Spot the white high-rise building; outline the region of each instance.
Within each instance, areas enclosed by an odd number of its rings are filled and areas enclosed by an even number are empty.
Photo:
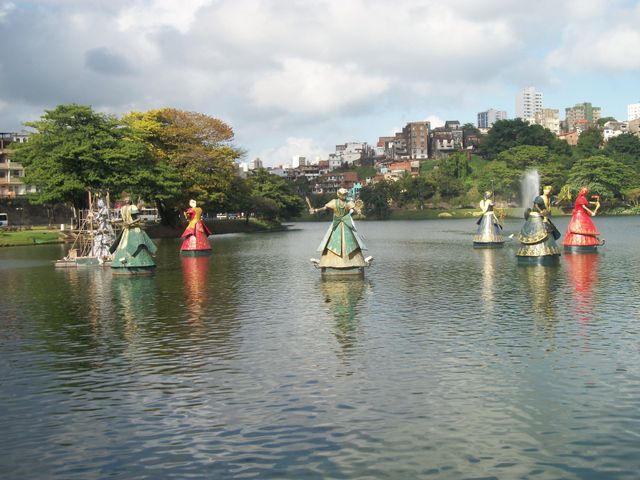
[[[533,121],[535,114],[543,109],[543,93],[536,91],[535,87],[530,86],[522,89],[516,96],[516,118],[520,118],[529,121]]]
[[[488,110],[477,114],[477,122],[478,128],[491,128],[497,120],[507,120],[507,111],[499,111],[492,108]]]
[[[627,120],[630,121],[638,119],[640,119],[640,103],[637,103],[633,104],[629,104],[627,108],[628,112],[628,116]]]

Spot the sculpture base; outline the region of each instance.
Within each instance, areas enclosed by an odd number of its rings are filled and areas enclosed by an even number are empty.
[[[527,265],[554,265],[559,263],[560,255],[544,255],[542,256],[517,256],[518,264]]]
[[[116,268],[112,267],[112,273],[115,275],[149,275],[154,273],[156,267],[154,266],[152,267],[120,267]]]
[[[321,267],[321,275],[325,277],[328,276],[364,276],[364,267],[337,268],[327,267]]]
[[[90,267],[101,266],[108,266],[112,265],[110,260],[103,261],[101,264],[97,257],[76,257],[74,258],[65,258],[55,261],[55,267],[62,268]]]
[[[597,249],[598,245],[582,246],[576,246],[564,245],[564,252],[568,254],[598,253]]]
[[[504,246],[504,242],[478,242],[474,241],[473,244],[473,248],[491,248],[489,249],[501,248]]]
[[[183,256],[187,256],[191,257],[196,256],[207,256],[212,254],[212,250],[211,249],[207,249],[205,250],[181,250],[181,255]]]

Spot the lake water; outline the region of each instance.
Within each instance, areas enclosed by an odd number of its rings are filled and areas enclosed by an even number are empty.
[[[0,477],[4,479],[158,479],[162,478],[395,479],[637,479],[640,472],[640,218],[596,218],[606,244],[599,255],[563,255],[558,266],[517,266],[515,240],[501,250],[473,250],[474,220],[357,223],[375,260],[363,281],[324,281],[309,262],[329,223],[298,224],[284,233],[215,236],[212,257],[181,259],[178,240],[160,240],[155,276],[135,278],[113,277],[109,269],[54,269],[52,261],[63,256],[66,246],[47,246],[0,249]],[[517,233],[522,221],[508,220],[505,231]],[[569,218],[560,218],[556,223],[563,233]]]

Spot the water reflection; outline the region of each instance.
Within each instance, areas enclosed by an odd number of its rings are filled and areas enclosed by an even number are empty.
[[[519,278],[525,288],[525,292],[531,304],[531,310],[536,319],[541,322],[545,330],[552,331],[555,325],[556,313],[555,299],[554,294],[557,287],[557,283],[559,267],[556,265],[549,266],[537,265],[518,266]]]
[[[188,322],[193,325],[202,326],[203,324],[204,307],[207,301],[207,274],[211,257],[201,256],[188,257],[182,256],[181,261],[184,281],[186,305],[186,309],[189,315]]]
[[[135,342],[140,328],[146,320],[152,320],[156,318],[155,304],[156,300],[156,279],[152,276],[114,276],[112,280],[113,298],[115,305],[115,315],[123,320],[124,336],[130,343]]]
[[[597,289],[598,279],[599,254],[575,254],[564,256],[564,263],[568,282],[572,289],[575,312],[579,317],[581,322],[588,322],[593,314],[593,293]]]
[[[358,329],[357,308],[358,303],[362,298],[366,287],[364,278],[355,278],[353,279],[323,279],[321,282],[321,289],[325,303],[334,320],[334,326],[333,333],[341,347],[344,354],[348,357],[356,344],[356,334]]]
[[[495,304],[495,287],[497,279],[496,276],[496,268],[497,254],[495,249],[476,249],[481,258],[481,272],[482,276],[481,295],[484,312],[490,314],[494,312]]]

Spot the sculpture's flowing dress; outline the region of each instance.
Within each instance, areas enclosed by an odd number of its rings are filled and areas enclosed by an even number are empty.
[[[185,216],[190,220],[181,237],[184,239],[180,250],[184,252],[195,251],[199,251],[204,253],[212,251],[208,238],[212,233],[202,219],[202,209],[199,207],[191,207],[185,211]]]
[[[120,209],[123,223],[123,229],[119,238],[111,266],[112,269],[125,269],[134,274],[136,271],[151,270],[156,267],[153,257],[157,249],[155,245],[144,231],[140,228],[136,213],[138,209],[132,211],[133,205],[126,205]]]
[[[580,194],[576,200],[571,220],[568,226],[563,243],[564,246],[589,247],[600,245],[600,240],[596,237],[600,234],[595,226],[588,212],[584,209],[589,203],[585,194]]]
[[[521,245],[516,255],[519,257],[527,257],[560,256],[561,252],[555,240],[560,236],[556,228],[551,222],[548,217],[550,208],[541,195],[534,199],[533,209],[529,214],[518,236]]]
[[[337,199],[333,199],[324,206],[333,211],[333,220],[318,248],[317,251],[322,253],[319,264],[320,267],[335,268],[339,269],[344,268],[353,268],[367,266],[362,251],[367,249],[363,241],[357,231],[351,216],[351,211],[354,207],[354,203]]]
[[[473,238],[474,243],[483,244],[503,244],[505,240],[501,233],[501,226],[493,210],[494,206],[493,202],[490,200],[483,200],[480,205],[484,212],[478,222],[478,227],[476,233]]]

